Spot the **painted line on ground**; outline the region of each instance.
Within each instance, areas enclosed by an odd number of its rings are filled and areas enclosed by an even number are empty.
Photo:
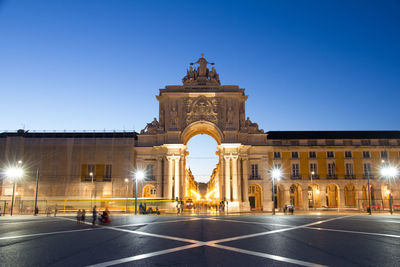
[[[175,252],[189,249],[197,247],[202,246],[202,244],[189,244],[191,245],[187,245],[170,249],[163,250],[144,254],[128,257],[110,261],[105,262],[97,264],[86,266],[89,267],[104,267],[109,266],[126,263],[143,259],[147,258],[161,255]]]
[[[212,244],[208,246],[236,252],[249,255],[265,258],[270,259],[277,261],[300,265],[302,266],[315,267],[328,267],[325,265],[323,265],[295,259],[270,254],[253,251],[246,250],[218,244]]]
[[[324,220],[306,224],[292,227],[274,230],[258,233],[233,237],[221,239],[219,240],[211,241],[209,242],[216,243],[220,243],[233,241],[243,239],[254,237],[256,237],[266,235],[277,233],[284,232],[306,227],[315,225],[320,224],[331,221],[351,217],[351,215],[346,215],[348,216],[344,216],[332,218]]]
[[[227,219],[211,218],[206,218],[206,220],[217,221],[235,222],[236,223],[254,224],[265,225],[277,226],[288,227],[292,227],[296,225],[293,225],[281,224],[273,223],[255,222],[244,221],[232,220]]]
[[[371,232],[354,231],[350,230],[333,229],[327,228],[309,227],[305,227],[303,228],[309,229],[323,231],[339,232],[346,233],[358,234],[365,235],[381,236],[385,237],[400,238],[400,235],[386,234]]]
[[[323,223],[330,221],[346,218],[352,216],[340,216],[342,217],[337,217],[298,226],[271,231],[255,234],[246,235],[230,238],[228,238],[210,241],[205,242],[201,241],[183,238],[148,233],[140,231],[136,231],[111,227],[103,227],[105,228],[137,234],[168,239],[178,241],[194,243],[191,245],[189,245],[172,249],[163,250],[161,251],[128,257],[117,260],[110,261],[97,264],[91,266],[99,267],[108,266],[124,263],[130,262],[142,259],[183,250],[203,246],[208,246],[237,252],[260,257],[267,258],[277,261],[288,262],[304,266],[325,266],[323,265],[317,264],[270,254],[263,253],[250,251],[217,244],[218,243],[226,242],[234,240],[243,239],[263,235],[292,230]]]
[[[0,240],[4,240],[13,239],[23,238],[39,236],[51,235],[58,234],[70,233],[88,231],[94,230],[97,228],[86,228],[84,229],[68,230],[64,231],[60,231],[41,233],[31,234],[14,236],[0,237]],[[96,229],[100,229],[102,228],[98,228]]]
[[[191,221],[202,220],[202,218],[187,218],[189,219],[175,220],[163,221],[159,222],[155,222],[145,223],[147,222],[141,223],[129,224],[113,226],[114,227],[125,227],[136,226],[140,226],[156,224],[170,223],[177,222],[184,222]]]
[[[0,225],[18,224],[34,223],[49,222],[59,222],[58,220],[50,219],[46,220],[31,220],[29,221],[25,220],[17,222],[4,222],[4,223],[0,221]]]

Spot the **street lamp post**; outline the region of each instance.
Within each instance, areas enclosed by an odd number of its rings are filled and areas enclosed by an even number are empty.
[[[22,178],[23,174],[23,170],[21,167],[17,166],[15,167],[11,167],[6,170],[6,177],[7,177],[13,180],[13,188],[11,204],[10,216],[14,215],[13,214],[14,199],[15,195],[16,183],[17,179],[18,179]],[[22,162],[20,161],[17,163],[21,164]]]
[[[275,195],[275,180],[279,180],[282,174],[280,169],[276,168],[275,167],[272,171],[272,191],[273,205],[272,214],[275,215],[276,200]]]
[[[34,210],[34,215],[37,215],[38,211],[37,206],[38,190],[39,176],[39,168],[37,168],[36,175],[36,188],[35,195]]]
[[[313,170],[311,173],[311,182],[312,196],[312,207],[314,210],[314,191],[313,184],[313,180],[312,180],[315,173]]]
[[[367,168],[367,172],[368,184],[368,201],[369,209],[368,211],[369,215],[372,215],[371,200],[371,195],[370,180],[370,172],[369,168]]]
[[[125,180],[124,180],[126,184],[126,207],[125,211],[127,214],[128,199],[128,181],[129,181],[126,177]]]
[[[137,172],[136,170],[135,177],[135,215],[137,215],[137,198],[138,184],[138,180],[142,180],[145,176],[145,173],[143,171],[139,170]]]
[[[389,165],[385,165],[381,170],[381,172],[382,176],[386,177],[387,181],[388,181],[388,185],[387,187],[389,195],[389,206],[390,214],[393,214],[392,201],[392,193],[390,187],[390,179],[395,177],[396,176],[398,171],[396,168]]]
[[[94,190],[94,183],[93,172],[90,172],[89,175],[91,178],[92,189],[91,192],[91,206],[93,209],[93,198],[94,192],[93,194]]]

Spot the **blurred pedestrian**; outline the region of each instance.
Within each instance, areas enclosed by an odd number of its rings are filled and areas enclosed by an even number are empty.
[[[76,220],[77,218],[77,224],[80,224],[81,222],[82,213],[80,209],[77,211]]]
[[[56,217],[58,211],[58,207],[56,203],[54,210],[54,217]]]
[[[94,206],[92,212],[92,225],[95,226],[97,217],[97,213],[96,206]]]
[[[47,209],[46,213],[47,217],[49,217],[51,213],[51,207],[47,207]]]
[[[81,221],[84,225],[85,224],[85,220],[86,212],[84,208],[82,211],[81,217]]]

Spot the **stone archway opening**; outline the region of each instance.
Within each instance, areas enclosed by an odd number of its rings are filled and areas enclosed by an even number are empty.
[[[220,183],[219,179],[220,175],[218,148],[219,143],[216,140],[220,140],[214,136],[210,135],[210,131],[201,131],[196,126],[195,129],[191,129],[186,133],[185,140],[186,149],[185,158],[186,165],[185,167],[186,179],[188,186],[186,191],[187,199],[192,202],[201,210],[216,209],[220,199]]]

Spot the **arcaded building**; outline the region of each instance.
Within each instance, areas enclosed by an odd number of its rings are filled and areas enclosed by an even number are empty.
[[[368,177],[370,182],[372,204],[375,209],[388,209],[388,195],[392,194],[394,207],[400,204],[400,181],[395,178],[390,181],[390,191],[387,177],[381,177],[380,170],[384,165],[398,166],[400,162],[400,131],[275,131],[265,132],[246,115],[246,90],[235,85],[221,85],[219,75],[214,68],[209,69],[207,60],[202,56],[195,64],[199,67],[188,69],[182,85],[167,86],[159,90],[157,97],[159,103],[158,118],[154,118],[141,132],[85,133],[37,133],[21,130],[17,132],[0,134],[0,161],[3,166],[16,164],[21,159],[27,172],[27,178],[17,183],[18,200],[32,200],[35,192],[36,171],[39,171],[39,199],[88,199],[109,200],[132,197],[134,192],[133,173],[139,169],[145,170],[147,178],[139,184],[138,194],[141,199],[176,200],[192,200],[198,187],[187,163],[187,143],[194,135],[207,134],[218,143],[217,152],[219,160],[208,185],[207,199],[228,202],[230,211],[271,210],[273,206],[271,171],[275,167],[283,172],[275,184],[274,196],[277,209],[282,209],[284,205],[292,204],[298,209],[365,210],[368,204]],[[10,202],[13,183],[3,175],[1,182],[1,202]]]

